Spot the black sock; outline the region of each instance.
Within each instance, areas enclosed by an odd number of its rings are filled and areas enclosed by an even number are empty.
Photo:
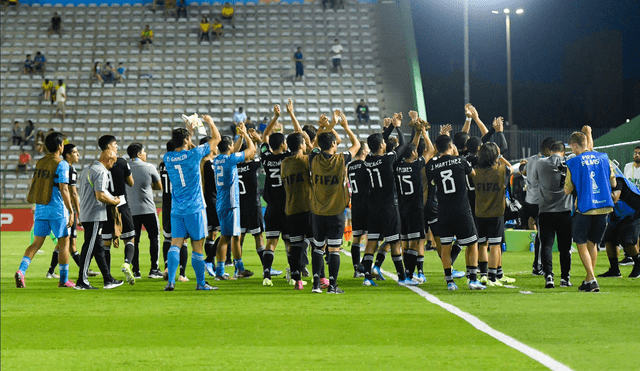
[[[634,268],[640,267],[640,254],[636,254],[635,256],[631,257],[634,262]]]
[[[502,279],[504,274],[503,273],[502,267],[498,265],[496,275],[497,279]]]
[[[337,279],[339,271],[340,265],[340,253],[338,252],[330,252],[329,255],[329,276],[330,286],[335,287],[337,283]]]
[[[489,268],[488,271],[488,276],[489,280],[494,282],[496,281],[496,277],[497,269],[493,268]]]
[[[320,273],[319,277],[322,278],[326,278],[325,273],[325,262],[328,263],[328,255],[327,255],[325,250],[323,248],[323,263],[320,268]]]
[[[168,269],[168,252],[171,246],[171,244],[170,240],[165,239],[163,243],[163,257],[165,269]]]
[[[274,259],[274,252],[269,250],[265,250],[263,254],[263,277],[266,278],[270,279],[271,277],[271,272],[270,274],[271,269]]]
[[[468,269],[469,273],[468,276],[470,281],[476,281],[477,279],[477,266],[469,266]]]
[[[361,245],[359,244],[352,244],[350,253],[351,251],[352,264],[354,268],[354,271],[358,272],[358,267],[360,263],[360,249]]]
[[[180,260],[179,265],[180,271],[180,275],[184,276],[185,274],[187,264],[188,254],[188,248],[186,244],[182,244],[184,245],[180,248]]]
[[[265,252],[265,247],[263,246],[256,248],[256,251],[259,257],[262,266],[262,264],[264,264],[263,258],[264,250]]]
[[[73,259],[77,266],[80,266],[80,254],[76,251],[71,255]]]
[[[399,281],[404,281],[406,278],[402,261],[402,256],[400,255],[392,255],[392,260],[396,269],[398,276]]]
[[[206,255],[205,260],[206,263],[213,263],[215,258],[214,245],[214,240],[210,239],[211,238],[206,238],[205,241],[205,246],[204,250]]]
[[[456,244],[455,243],[452,247],[451,252],[451,261],[452,267],[455,262],[458,256],[461,251],[462,250],[460,246]]]
[[[615,272],[619,272],[618,257],[608,258],[610,265],[610,271]]]
[[[387,251],[386,251],[382,249],[380,250],[379,250],[376,256],[375,265],[375,266],[380,267],[381,267],[386,257]]]
[[[452,268],[446,268],[448,269],[444,269],[444,273],[446,282],[453,282],[452,273]]]
[[[53,274],[58,263],[58,258],[59,254],[57,250],[54,250],[52,254],[52,256],[50,266],[48,272],[49,274]]]
[[[320,249],[314,249],[312,255],[312,268],[314,283],[314,287],[318,283],[321,277],[320,274],[323,269],[324,265],[323,257],[324,251]]]
[[[362,264],[364,269],[365,275],[365,279],[371,280],[372,279],[371,272],[373,264],[373,258],[374,258],[373,254],[367,253],[365,253],[362,260]]]
[[[134,246],[134,242],[130,241],[125,244],[124,254],[125,256],[124,262],[129,264],[132,262],[135,249]]]
[[[488,262],[478,262],[478,267],[481,278],[483,276],[487,276],[488,270]]]
[[[412,250],[411,249],[407,250],[404,256],[405,260],[405,269],[406,275],[409,279],[413,278],[413,274],[417,263],[418,253],[416,250]]]
[[[107,250],[107,248],[105,248],[104,253],[104,255],[106,263],[107,271],[110,272],[111,266],[111,261],[110,246]]]
[[[290,250],[290,254],[288,256],[289,263],[291,271],[291,278],[296,281],[301,280],[301,267],[300,262],[303,251],[305,248],[301,246],[291,246]]]
[[[424,255],[418,255],[416,265],[416,267],[418,274],[423,274],[424,272]]]

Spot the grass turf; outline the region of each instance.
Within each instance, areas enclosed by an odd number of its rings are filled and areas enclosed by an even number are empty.
[[[30,238],[27,232],[1,232],[1,361],[3,370],[89,369],[102,370],[175,368],[301,370],[421,369],[458,370],[463,368],[506,370],[542,370],[544,366],[477,330],[464,321],[389,280],[374,288],[361,286],[362,279],[352,279],[351,259],[343,255],[339,283],[346,295],[311,295],[309,284],[304,291],[294,291],[281,276],[274,279],[274,287],[261,286],[259,263],[251,237],[245,243],[245,267],[259,273],[251,279],[211,283],[221,288],[215,292],[195,292],[195,276],[190,266],[187,270],[190,283],[176,283],[176,292],[163,292],[164,281],[141,278],[134,287],[126,285],[112,290],[79,291],[56,288],[56,280],[44,279],[54,244],[48,239],[43,248],[46,254],[36,255],[26,275],[26,289],[16,289],[13,277]],[[428,252],[425,259],[427,282],[421,288],[481,319],[494,328],[535,348],[576,370],[626,370],[637,368],[635,357],[628,353],[640,345],[634,320],[640,307],[639,280],[624,279],[600,279],[601,292],[589,294],[576,291],[584,271],[576,253],[573,260],[574,287],[545,290],[542,278],[530,275],[531,253],[504,253],[505,272],[518,279],[516,289],[490,288],[482,292],[470,292],[461,279],[457,293],[446,291],[438,258],[434,252]],[[121,278],[122,249],[112,249],[113,276]],[[149,272],[148,245],[144,235],[140,256],[142,274]],[[279,246],[274,264],[275,269],[284,269],[286,262],[283,246]],[[603,253],[596,271],[604,272],[607,263]],[[77,266],[70,262],[71,279],[77,279]],[[101,287],[101,277],[91,278],[94,285]],[[382,268],[393,271],[393,264],[388,260]],[[621,267],[624,276],[631,267]]]

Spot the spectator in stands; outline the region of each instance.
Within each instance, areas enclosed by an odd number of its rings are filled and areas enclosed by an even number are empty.
[[[183,15],[185,19],[188,19],[187,10],[187,5],[185,1],[186,0],[178,0],[177,4],[176,19],[177,20],[179,19],[181,14]]]
[[[93,72],[92,78],[96,78],[102,85],[104,85],[104,81],[101,74],[101,68],[99,64],[99,62],[95,62]]]
[[[199,42],[200,44],[205,37],[206,37],[207,41],[210,41],[209,34],[209,30],[211,27],[211,25],[206,17],[207,16],[203,16],[200,25],[200,33]]]
[[[330,6],[332,9],[335,8],[336,2],[336,0],[322,0],[323,9],[326,10],[327,8],[327,4],[330,4]]]
[[[28,74],[33,73],[34,69],[30,54],[27,54],[24,63],[24,68],[23,72],[24,74]]]
[[[221,12],[221,16],[222,20],[228,22],[226,23],[231,24],[232,28],[235,28],[234,22],[235,24],[234,15],[234,10],[230,3],[226,2],[223,7]]]
[[[295,64],[295,68],[296,72],[295,79],[297,80],[301,80],[304,74],[303,59],[302,51],[301,47],[298,47],[296,52],[293,57]]]
[[[251,121],[250,117],[247,116],[246,120],[245,121],[245,126],[246,130],[252,129],[254,130],[256,129],[256,125]]]
[[[331,47],[332,57],[333,72],[337,73],[339,68],[341,73],[342,71],[341,60],[341,54],[343,49],[338,40],[339,39],[334,39],[334,45]]]
[[[111,62],[107,62],[102,70],[102,75],[105,82],[109,83],[113,83],[115,79],[115,71],[110,63]]]
[[[123,82],[123,81],[125,78],[126,68],[124,67],[122,62],[120,62],[118,66],[116,77],[116,80],[119,82]]]
[[[22,144],[23,136],[22,129],[20,126],[19,121],[15,121],[14,123],[14,127],[12,130],[12,141],[13,145],[20,145]]]
[[[36,155],[43,155],[45,154],[44,149],[44,143],[42,142],[37,142],[35,147],[36,153]]]
[[[243,107],[239,107],[237,112],[234,113],[233,120],[234,125],[236,125],[240,122],[245,122],[245,121],[247,118],[246,114],[243,111]]]
[[[34,59],[34,67],[35,71],[44,74],[45,70],[45,65],[46,59],[44,55],[39,51],[38,51]]]
[[[223,32],[223,26],[218,18],[214,18],[214,22],[212,26],[212,33],[215,33],[216,35],[216,40],[219,40]]]
[[[32,145],[35,135],[36,131],[35,130],[34,124],[31,120],[27,120],[27,124],[24,130],[23,143],[26,145]],[[44,143],[44,138],[42,139],[43,143]]]
[[[635,147],[634,151],[633,156],[634,161],[626,164],[624,168],[624,176],[628,179],[638,187],[640,188],[640,145]]]
[[[3,11],[6,11],[7,7],[11,6],[17,9],[19,2],[18,0],[4,0],[2,1],[3,5]]]
[[[259,123],[258,128],[258,132],[262,134],[266,128],[269,122],[268,118],[266,117],[264,117],[262,121]]]
[[[27,173],[27,167],[30,166],[31,160],[31,155],[27,152],[25,148],[21,148],[21,153],[19,157],[18,163],[16,167],[16,174],[18,174],[21,172]]]
[[[51,27],[49,30],[48,34],[50,35],[54,33],[56,33],[61,36],[61,18],[56,11],[54,14],[51,20]]]
[[[54,87],[53,81],[48,80],[50,79],[45,79],[42,85],[43,93],[43,99],[46,100],[51,100],[52,91]]]
[[[368,124],[369,118],[369,109],[367,105],[365,103],[363,99],[362,98],[356,108],[356,112],[358,119],[359,124],[361,124],[363,119],[364,119],[366,124]]]
[[[149,25],[146,25],[144,30],[141,33],[140,48],[141,50],[144,46],[148,44],[152,44],[153,35],[153,31],[151,30],[150,29]]]
[[[56,95],[57,109],[55,114],[58,115],[59,111],[63,120],[65,119],[65,115],[66,93],[66,86],[61,78],[58,82],[59,87],[56,90]]]

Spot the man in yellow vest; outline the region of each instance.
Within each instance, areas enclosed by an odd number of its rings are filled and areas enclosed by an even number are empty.
[[[153,35],[153,31],[151,30],[150,29],[149,25],[146,25],[144,30],[143,30],[141,34],[140,47],[141,51],[146,44],[152,44]]]

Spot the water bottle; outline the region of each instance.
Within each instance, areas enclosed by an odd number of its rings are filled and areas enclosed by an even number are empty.
[[[532,240],[532,242],[530,242],[530,247],[529,245],[530,252],[534,252],[535,248],[535,244]]]
[[[501,249],[503,253],[504,252],[506,251],[506,244],[504,241],[501,245]]]

